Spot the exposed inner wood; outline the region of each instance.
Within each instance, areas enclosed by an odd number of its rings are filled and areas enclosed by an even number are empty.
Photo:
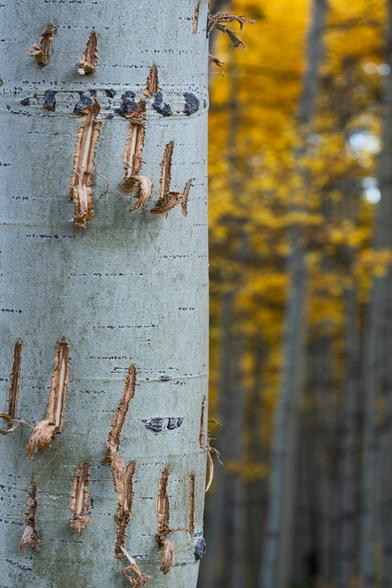
[[[93,170],[97,146],[100,134],[100,129],[102,122],[100,115],[100,106],[94,97],[92,106],[84,111],[88,114],[82,116],[82,123],[78,135],[74,159],[74,171],[70,187],[70,195],[75,207],[74,218],[75,225],[82,227],[86,227],[86,222],[94,218],[92,194],[92,187],[95,183]]]
[[[78,64],[79,68],[78,71],[81,75],[93,73],[97,71],[98,61],[97,47],[98,43],[98,38],[96,32],[92,31],[90,34],[89,39],[87,43],[86,48]]]
[[[41,37],[41,45],[34,44],[29,50],[28,55],[34,57],[36,60],[38,65],[42,67],[48,64],[51,54],[51,50],[53,42],[56,29],[50,23],[46,28],[44,32]]]
[[[143,91],[144,95],[145,95],[149,98],[153,98],[154,94],[160,91],[158,79],[158,69],[155,63],[154,63],[151,68],[147,81],[147,86]]]
[[[168,193],[170,189],[171,177],[171,169],[172,159],[174,147],[174,142],[172,141],[167,144],[165,148],[164,155],[161,165],[161,176],[159,186],[159,199],[161,199]]]
[[[187,216],[187,204],[192,180],[188,181],[182,193],[178,191],[170,191],[171,177],[171,169],[174,146],[174,142],[172,141],[166,145],[163,159],[161,165],[161,176],[159,186],[159,196],[155,207],[150,210],[150,214],[162,214],[168,212],[178,204],[181,204],[182,215]]]
[[[205,408],[206,398],[204,395],[203,398],[201,408],[201,416],[200,429],[199,440],[199,444],[200,448],[205,446],[204,437],[204,428]]]
[[[16,343],[14,349],[14,356],[12,372],[10,375],[11,385],[9,395],[9,408],[8,412],[9,416],[13,419],[17,419],[17,410],[19,394],[20,384],[21,367],[22,347],[22,341],[19,339]]]
[[[127,551],[124,547],[120,548],[125,557],[127,558],[131,565],[123,570],[123,574],[127,579],[130,584],[135,588],[141,588],[142,585],[145,586],[151,577],[141,573],[140,569],[136,561]],[[130,577],[127,572],[131,572],[133,575],[133,577]]]
[[[121,433],[131,401],[134,399],[136,384],[137,371],[135,365],[131,365],[128,370],[126,378],[123,396],[115,412],[110,430],[106,444],[107,446],[107,454],[104,461],[109,462],[111,461],[113,453],[117,454],[120,444],[120,437]]]
[[[85,461],[78,469],[74,482],[71,505],[71,509],[73,516],[70,520],[70,524],[71,528],[77,530],[80,534],[81,530],[86,528],[87,523],[91,522],[91,519],[88,515],[89,500],[90,494],[88,490],[90,479],[90,463]]]
[[[158,520],[157,535],[158,541],[162,548],[162,565],[160,569],[164,574],[168,574],[171,570],[171,567],[174,562],[174,551],[172,542],[168,540],[168,536],[171,531],[169,526],[170,512],[170,505],[168,493],[168,484],[169,472],[167,468],[161,473],[158,496],[157,499],[157,514]]]
[[[49,403],[45,420],[41,421],[36,425],[30,438],[27,450],[29,459],[33,458],[34,452],[41,448],[49,448],[53,435],[63,430],[64,422],[64,414],[67,391],[67,386],[70,375],[69,347],[64,338],[60,343],[54,359],[56,366],[53,373],[51,383],[51,388],[49,396]]]
[[[201,0],[199,0],[196,7],[193,20],[193,34],[195,34],[197,33],[199,18],[200,6]]]
[[[118,501],[117,530],[117,535],[115,547],[115,557],[122,557],[122,552],[121,548],[125,546],[125,541],[127,537],[126,532],[129,522],[132,516],[132,507],[134,495],[133,486],[133,478],[136,468],[136,461],[131,461],[125,469],[122,486],[122,490],[119,494]]]
[[[38,550],[38,544],[40,541],[36,527],[36,519],[38,507],[37,496],[37,486],[34,482],[28,494],[28,509],[25,514],[26,526],[19,545],[19,549],[23,554],[27,545],[31,544],[34,549]]]
[[[193,471],[190,475],[190,485],[189,504],[188,527],[190,533],[193,537],[195,530],[195,475]]]

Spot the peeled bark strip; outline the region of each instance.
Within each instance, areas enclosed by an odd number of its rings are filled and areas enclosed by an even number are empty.
[[[159,186],[159,199],[161,199],[170,191],[171,175],[171,170],[172,158],[174,147],[174,142],[172,141],[166,145],[163,158],[161,165],[161,176]]]
[[[93,73],[97,71],[98,61],[97,47],[98,43],[98,38],[96,32],[92,31],[90,35],[87,43],[86,48],[78,64],[79,67],[78,72],[81,75],[89,74]]]
[[[196,34],[198,29],[199,14],[200,10],[200,6],[201,0],[199,0],[196,7],[193,20],[193,34]]]
[[[204,439],[204,417],[205,409],[206,397],[204,396],[202,401],[201,412],[200,431],[199,440],[199,444],[200,448],[205,446]]]
[[[80,534],[82,529],[86,529],[87,523],[91,522],[91,519],[88,515],[89,500],[90,494],[88,490],[91,475],[90,474],[90,462],[85,462],[78,468],[74,483],[71,505],[71,509],[73,516],[70,520],[70,525],[72,529],[77,530]]]
[[[131,585],[135,588],[141,588],[142,585],[145,586],[151,577],[141,573],[140,569],[135,559],[128,553],[124,547],[120,547],[122,552],[129,561],[132,564],[126,568],[124,568],[123,573],[126,578]],[[127,572],[132,572],[134,578],[130,577]]]
[[[56,29],[53,25],[49,24],[46,28],[44,32],[41,37],[41,45],[34,44],[30,49],[28,55],[34,57],[37,63],[41,67],[46,66],[49,62],[51,54],[51,50],[53,42]]]
[[[106,444],[107,446],[107,454],[104,462],[111,462],[113,454],[117,454],[120,446],[120,437],[121,433],[131,401],[133,401],[135,393],[137,371],[135,365],[132,364],[129,368],[126,378],[123,396],[113,418],[113,420]]]
[[[162,214],[168,212],[178,204],[180,203],[183,216],[187,217],[187,206],[190,188],[193,180],[189,180],[186,185],[183,193],[177,192],[169,192],[165,194],[162,198],[159,198],[154,208],[150,210],[150,214]]]
[[[9,408],[8,415],[13,419],[17,419],[17,410],[19,394],[20,383],[21,367],[22,345],[22,340],[19,339],[16,343],[14,349],[14,359],[13,364],[12,373],[10,374],[11,384],[9,395]]]
[[[38,508],[37,495],[37,486],[34,482],[28,494],[28,509],[25,515],[26,526],[19,545],[19,549],[23,554],[27,545],[31,544],[34,549],[38,550],[38,544],[40,541],[36,527],[36,517]]]
[[[50,393],[49,396],[49,404],[46,419],[36,425],[30,438],[27,450],[28,455],[28,459],[33,458],[34,452],[41,448],[48,448],[54,434],[62,431],[64,424],[64,414],[67,390],[67,386],[70,375],[69,347],[64,338],[59,346],[55,356],[55,360],[56,366],[53,373]]]
[[[167,468],[162,472],[159,487],[159,491],[157,499],[157,510],[158,522],[157,535],[158,541],[162,548],[162,562],[161,571],[165,574],[170,573],[172,564],[174,563],[174,551],[172,542],[168,540],[168,536],[171,531],[169,527],[170,509],[169,499],[167,490],[168,484],[169,472]]]
[[[115,557],[122,557],[122,549],[125,545],[125,541],[127,537],[126,532],[129,522],[132,516],[132,505],[134,496],[133,485],[133,478],[136,468],[136,462],[132,461],[127,465],[123,476],[122,489],[119,494],[118,501],[117,530],[117,535],[115,547]]]
[[[188,525],[188,529],[191,535],[193,536],[195,532],[195,474],[193,471],[190,475],[190,489],[189,502]]]
[[[70,190],[71,200],[73,200],[75,208],[74,215],[74,221],[76,226],[85,227],[87,222],[94,218],[92,194],[92,187],[95,183],[93,170],[97,146],[100,134],[100,129],[102,121],[99,115],[100,111],[100,105],[93,96],[91,107],[84,108],[82,112],[87,112],[87,116],[83,116],[83,121],[78,134],[74,159],[74,173],[71,181]]]
[[[118,187],[121,192],[127,194],[135,189],[135,197],[139,200],[129,208],[130,213],[139,208],[151,199],[153,185],[150,177],[139,174],[143,163],[142,153],[143,154],[145,131],[145,122],[146,105],[144,100],[140,100],[138,109],[132,111],[127,117],[131,118],[129,133],[123,159],[125,166],[125,175]]]
[[[143,90],[143,94],[149,98],[153,97],[155,93],[161,91],[161,88],[159,88],[158,77],[158,69],[155,63],[154,63],[151,68],[147,81],[147,87]]]

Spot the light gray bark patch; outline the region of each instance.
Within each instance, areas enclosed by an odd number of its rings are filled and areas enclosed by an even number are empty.
[[[185,106],[183,112],[187,115],[189,116],[193,114],[198,110],[200,106],[200,102],[198,98],[192,93],[188,92],[183,93],[185,100]]]
[[[80,115],[86,114],[86,109],[90,108],[93,104],[93,99],[96,95],[96,90],[87,90],[79,92],[80,97],[74,108],[74,113]]]
[[[121,96],[122,102],[120,108],[116,109],[115,112],[124,118],[133,111],[139,108],[139,104],[135,100],[136,94],[131,91],[127,91]]]
[[[197,541],[196,546],[195,544],[194,554],[195,560],[199,560],[203,558],[205,556],[206,552],[206,542],[204,538],[205,537],[200,537]]]
[[[52,90],[46,90],[44,94],[44,98],[45,102],[44,101],[43,107],[47,109],[47,110],[54,111],[56,110],[56,91]]]
[[[156,92],[154,95],[154,101],[152,105],[153,108],[160,114],[165,117],[171,116],[173,114],[170,105],[166,103],[163,103],[163,97],[162,92]]]

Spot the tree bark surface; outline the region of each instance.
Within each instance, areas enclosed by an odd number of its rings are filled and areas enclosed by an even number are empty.
[[[153,587],[196,587],[199,557],[203,551],[202,534],[206,449],[200,443],[202,397],[207,395],[208,345],[207,186],[207,0],[201,2],[197,34],[191,33],[196,0],[143,1],[4,0],[1,5],[0,112],[2,139],[0,143],[1,251],[1,306],[0,411],[8,412],[15,344],[22,339],[20,386],[17,415],[32,425],[45,419],[56,351],[63,337],[69,346],[70,372],[62,432],[53,437],[50,448],[40,449],[29,462],[26,449],[32,430],[22,424],[12,433],[1,436],[0,490],[2,495],[0,525],[1,588],[129,587],[122,570],[130,563],[114,557],[119,508],[110,463],[103,463],[108,435],[123,394],[130,365],[137,367],[136,386],[121,432],[118,454],[126,466],[135,461],[132,511],[124,545]],[[73,172],[77,136],[86,114],[73,111],[86,89],[99,104],[101,125],[93,173],[105,176],[110,186],[108,197],[93,201],[95,218],[83,229],[70,222],[75,212],[68,194]],[[135,194],[123,195],[117,188],[124,175],[124,155],[130,123],[121,113],[125,91],[135,92],[135,101],[147,100],[142,172],[154,182],[152,201],[132,213],[128,211]],[[166,214],[149,214],[157,198],[164,149],[173,140],[170,190],[182,192],[187,182],[192,179],[186,218],[177,205]],[[70,528],[71,500],[77,468],[90,462],[89,513],[93,520],[80,534]],[[174,546],[174,562],[168,575],[161,571],[163,546],[158,539],[157,497],[163,472],[168,471],[169,528],[182,528],[167,535]],[[23,554],[18,548],[26,524],[27,494],[35,483],[37,488],[36,528],[40,539],[37,552],[28,544]],[[152,64],[156,64],[164,104],[168,104],[173,114],[164,117],[143,94]],[[28,52],[50,23],[56,28],[49,63],[41,68]],[[96,73],[80,75],[78,67],[92,30],[98,38],[98,64]],[[190,475],[195,474],[194,530],[190,524]],[[196,111],[186,113],[186,93],[195,95],[199,105]],[[104,178],[94,174],[94,193],[97,197],[106,187]],[[161,432],[149,427],[152,419],[163,419]]]

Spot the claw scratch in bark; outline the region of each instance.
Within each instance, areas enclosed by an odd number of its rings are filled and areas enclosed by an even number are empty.
[[[87,523],[93,522],[88,515],[89,500],[90,494],[88,490],[90,479],[90,462],[84,462],[78,469],[74,482],[71,505],[71,509],[73,516],[70,520],[70,524],[71,528],[77,530],[80,534],[82,529],[86,529]]]
[[[41,37],[41,45],[34,44],[29,50],[28,55],[34,57],[37,63],[41,67],[46,66],[49,62],[51,54],[51,50],[53,42],[56,29],[53,25],[49,24],[46,28],[44,32]]]
[[[125,557],[127,558],[131,565],[123,569],[123,574],[127,579],[130,584],[135,588],[141,588],[142,585],[145,586],[151,577],[141,573],[140,569],[135,559],[128,553],[124,547],[121,547],[121,550]],[[132,572],[133,578],[129,576],[127,572]]]
[[[195,530],[195,475],[193,471],[190,475],[190,485],[189,504],[188,527],[189,532],[193,537]]]
[[[78,64],[78,73],[82,75],[89,74],[93,73],[97,71],[98,61],[97,47],[98,43],[98,38],[96,32],[92,31],[90,35],[87,43],[86,48]]]
[[[53,373],[49,398],[49,402],[46,419],[38,423],[35,427],[29,441],[27,451],[29,459],[33,458],[34,452],[41,448],[49,448],[53,435],[63,430],[64,422],[64,414],[67,390],[67,385],[69,380],[70,372],[69,347],[65,339],[62,338],[55,356],[55,360],[56,366]]]
[[[31,544],[34,549],[38,550],[38,544],[40,541],[36,527],[36,519],[38,507],[37,496],[37,486],[34,482],[28,494],[28,509],[25,514],[26,526],[19,545],[19,549],[23,554],[27,545]]]
[[[149,98],[153,98],[154,94],[160,91],[158,80],[158,69],[155,63],[154,63],[151,68],[147,81],[147,87],[143,90],[143,94]]]
[[[19,394],[20,382],[21,368],[22,346],[22,340],[19,339],[16,343],[14,349],[14,358],[12,372],[10,375],[11,385],[9,395],[9,408],[8,415],[13,419],[17,419],[17,410]]]
[[[162,214],[167,212],[180,203],[181,207],[181,211],[184,216],[187,216],[187,204],[192,180],[188,181],[182,194],[178,191],[170,191],[172,158],[174,147],[174,142],[170,141],[166,146],[163,159],[161,165],[161,177],[159,187],[159,197],[155,207],[150,210],[150,214]]]

